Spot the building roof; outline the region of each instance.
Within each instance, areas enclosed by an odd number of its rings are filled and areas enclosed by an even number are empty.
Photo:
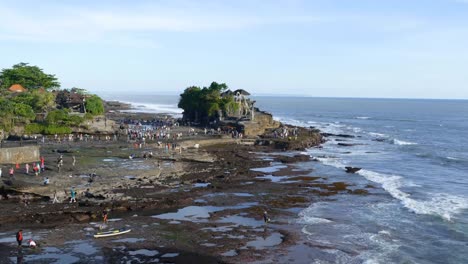
[[[18,92],[18,93],[27,91],[27,89],[25,89],[22,85],[18,84],[13,84],[8,90],[12,92]]]
[[[231,90],[227,90],[222,93],[221,94],[222,97],[231,95],[235,95],[234,94]]]
[[[237,95],[238,93],[242,95],[249,96],[250,94],[250,93],[242,89],[238,89],[234,91],[234,94]]]

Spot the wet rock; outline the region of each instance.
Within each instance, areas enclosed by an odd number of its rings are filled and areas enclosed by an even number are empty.
[[[369,192],[367,190],[361,189],[357,189],[355,190],[351,190],[347,191],[351,194],[360,195],[367,195]]]
[[[73,215],[73,218],[79,222],[82,222],[90,220],[90,216],[87,214],[77,214]]]
[[[345,167],[346,171],[346,173],[355,173],[359,171],[360,169],[361,171],[361,168],[355,167]]]
[[[310,160],[310,156],[308,155],[303,154],[299,154],[292,157],[286,156],[278,156],[276,159],[281,162],[284,163],[290,163],[301,162],[305,162]]]
[[[326,187],[326,189],[330,190],[331,191],[343,191],[347,189],[348,186],[349,185],[343,182],[335,182],[331,185]]]
[[[320,134],[324,137],[334,137],[349,138],[355,138],[355,136],[354,135],[342,134],[325,133],[322,133]]]
[[[336,145],[340,146],[349,147],[358,145],[360,144],[346,143],[339,143]]]

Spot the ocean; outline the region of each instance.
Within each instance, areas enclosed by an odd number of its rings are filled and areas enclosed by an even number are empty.
[[[310,148],[305,152],[321,162],[307,162],[300,165],[307,169],[313,169],[313,174],[326,177],[329,182],[343,181],[352,184],[352,188],[359,189],[366,188],[371,191],[369,195],[342,194],[325,198],[319,198],[307,208],[298,213],[296,221],[302,228],[302,234],[313,246],[306,251],[295,255],[314,256],[315,263],[468,263],[468,142],[466,138],[468,129],[468,101],[458,100],[367,99],[275,97],[254,97],[259,108],[273,114],[275,118],[285,123],[308,127],[315,127],[326,133],[351,135],[346,138],[331,136],[322,148]],[[120,100],[134,104],[139,111],[149,111],[180,115],[182,111],[177,108],[178,96],[140,96],[103,95],[105,99]],[[344,166],[363,168],[355,174],[345,173]],[[352,146],[341,146],[337,143],[345,143]]]

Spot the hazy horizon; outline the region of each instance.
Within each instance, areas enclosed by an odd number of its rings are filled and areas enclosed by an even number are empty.
[[[335,99],[367,99],[398,100],[454,100],[467,101],[468,98],[421,98],[423,97],[418,98],[396,97],[356,97],[334,96],[321,96],[305,95],[283,94],[269,94],[257,93],[250,96],[251,97],[275,97],[298,98],[304,97],[309,98],[321,98],[328,99],[326,98]],[[159,91],[155,93],[141,92],[134,92],[130,93],[126,91],[121,92],[118,96],[123,96],[131,94],[137,96],[143,96],[147,95],[156,96],[160,95],[161,96],[179,96],[183,91],[182,89],[179,93]],[[110,97],[114,94],[110,94],[109,91],[90,91],[99,95],[103,95],[103,97],[110,96]]]
[[[465,71],[468,65],[468,0],[389,0],[385,1],[361,0],[352,1],[324,0],[188,1],[184,0],[164,1],[145,0],[126,2],[106,0],[97,2],[89,0],[70,2],[52,0],[38,1],[22,1],[4,0],[0,6],[0,69],[7,68],[22,61],[43,68],[46,73],[56,74],[64,88],[77,87],[84,88],[96,93],[138,91],[180,94],[188,85],[207,86],[213,81],[225,82],[233,89],[244,89],[255,95],[360,98],[381,98],[468,99],[468,76]]]

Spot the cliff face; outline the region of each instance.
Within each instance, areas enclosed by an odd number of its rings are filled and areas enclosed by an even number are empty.
[[[265,112],[257,111],[256,110],[255,115],[255,116],[253,121],[241,121],[240,124],[242,127],[243,125],[244,135],[248,137],[253,137],[258,136],[264,134],[266,130],[278,128],[281,125],[280,122],[274,120],[271,114]]]
[[[291,135],[286,136],[288,137],[277,137],[273,136],[271,130],[266,133],[256,140],[255,144],[258,145],[272,147],[270,148],[281,150],[291,150],[302,151],[308,148],[316,147],[325,142],[322,136],[318,130],[314,130],[301,127],[294,127],[284,126],[278,130],[280,130],[285,127],[291,129],[297,129],[297,136]]]

